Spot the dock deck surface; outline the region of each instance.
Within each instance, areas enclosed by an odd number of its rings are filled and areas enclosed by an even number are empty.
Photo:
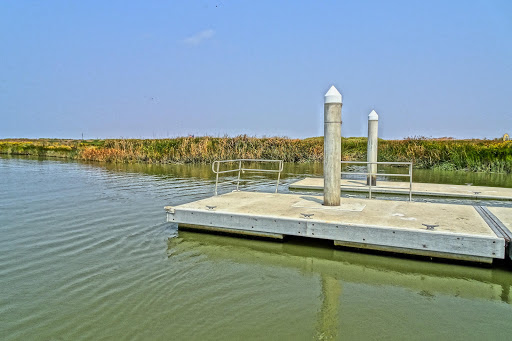
[[[412,183],[412,194],[423,196],[446,197],[492,200],[512,200],[512,188],[461,185],[422,183]],[[409,182],[378,181],[376,186],[372,186],[372,193],[391,194],[400,194],[409,195]],[[306,178],[288,185],[290,189],[323,190],[324,182],[324,178]],[[368,187],[365,180],[349,179],[341,179],[341,192],[368,192]]]
[[[491,262],[493,258],[505,258],[505,240],[496,234],[473,206],[413,202],[342,198],[340,207],[327,207],[322,205],[323,197],[307,195],[246,192],[233,192],[173,207],[167,206],[168,220],[183,226],[209,230],[274,237],[289,235],[332,240],[338,245],[464,260]],[[511,208],[501,209],[500,216],[512,216]],[[439,225],[430,230],[423,224]]]

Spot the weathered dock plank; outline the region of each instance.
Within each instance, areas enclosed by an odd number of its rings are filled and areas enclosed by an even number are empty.
[[[173,207],[166,207],[169,221],[196,227],[221,228],[225,231],[232,230],[237,233],[288,235],[333,240],[336,244],[397,252],[473,261],[492,262],[493,258],[505,258],[505,240],[497,236],[481,216],[472,206],[343,198],[339,207],[323,207],[321,197],[304,195],[243,192],[234,192]],[[424,225],[436,225],[431,231]]]
[[[412,195],[440,197],[457,198],[481,199],[490,200],[512,200],[512,188],[460,185],[441,184],[425,183],[412,183]],[[372,186],[372,193],[409,195],[409,182],[378,181],[376,186]],[[324,181],[323,178],[306,178],[288,185],[290,189],[301,190],[323,190]],[[340,188],[342,192],[368,192],[368,187],[365,180],[342,179]]]

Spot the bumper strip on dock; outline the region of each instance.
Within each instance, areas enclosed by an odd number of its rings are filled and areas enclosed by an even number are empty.
[[[496,215],[491,212],[489,208],[480,206],[475,206],[475,208],[486,222],[487,222],[489,226],[495,233],[499,237],[503,238],[505,241],[506,253],[511,260],[512,258],[512,233],[507,227]],[[491,208],[500,212],[504,210],[510,212],[512,209],[500,208]]]

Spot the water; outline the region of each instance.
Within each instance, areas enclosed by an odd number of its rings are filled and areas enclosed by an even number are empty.
[[[506,264],[498,264],[491,268],[433,262],[337,250],[321,242],[314,244],[300,240],[279,243],[177,231],[177,226],[165,222],[163,206],[179,204],[211,196],[215,181],[208,166],[174,165],[114,165],[0,157],[0,340],[231,340],[254,339],[286,340],[337,339],[510,339],[512,335],[512,269]],[[436,181],[449,183],[512,186],[509,175],[415,171],[415,181]],[[321,176],[321,164],[287,165],[282,179],[285,185],[307,176]],[[241,183],[244,189],[272,191],[272,185],[266,177],[252,176]],[[228,185],[223,185],[220,192],[232,190]],[[508,205],[502,202],[486,202],[485,204]]]

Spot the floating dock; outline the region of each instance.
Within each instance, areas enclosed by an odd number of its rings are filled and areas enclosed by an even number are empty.
[[[435,184],[430,183],[412,183],[412,195],[425,196],[455,198],[461,198],[487,200],[512,200],[512,188],[492,187],[465,185]],[[409,195],[409,182],[377,181],[377,186],[372,186],[372,193],[388,194]],[[324,186],[324,178],[306,178],[289,185],[289,189],[302,190],[323,190]],[[341,192],[369,192],[369,187],[365,180],[349,179],[341,179],[341,184],[340,188]]]
[[[216,232],[221,232],[281,239],[285,236],[297,236],[330,240],[336,245],[450,259],[490,263],[495,259],[512,258],[508,245],[511,238],[512,208],[490,208],[475,206],[346,198],[342,198],[340,206],[323,206],[323,198],[318,196],[288,194],[245,192],[237,191],[177,206],[166,206],[167,221],[178,223],[179,228],[184,228]]]
[[[180,228],[282,239],[286,236],[295,236],[331,240],[334,245],[469,261],[492,263],[493,259],[512,258],[510,245],[511,240],[512,208],[496,210],[480,206],[471,206],[398,201],[371,200],[371,193],[402,194],[412,195],[482,199],[512,200],[512,189],[484,187],[412,183],[412,162],[377,162],[378,114],[373,110],[368,117],[368,161],[341,161],[341,150],[342,96],[333,85],[324,96],[324,139],[323,178],[308,178],[290,185],[290,189],[312,189],[323,190],[323,197],[294,194],[277,194],[283,164],[283,160],[243,159],[216,161],[212,163],[212,170],[216,175],[215,194],[217,194],[219,174],[238,173],[236,191],[177,206],[166,206],[167,221],[177,223]],[[238,191],[241,175],[245,172],[277,172],[276,194]],[[342,179],[342,163],[367,164],[367,173],[352,173],[364,175],[372,186],[367,186],[366,181]],[[408,165],[409,174],[377,174],[377,165]],[[375,181],[379,175],[409,177],[409,183]],[[369,192],[370,199],[340,198],[340,192]],[[255,163],[279,162],[279,170],[243,165],[248,162]]]

